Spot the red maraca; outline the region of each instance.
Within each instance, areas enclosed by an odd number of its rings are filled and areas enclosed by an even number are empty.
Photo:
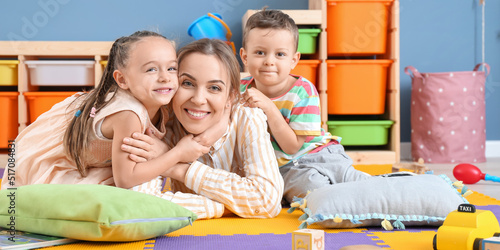
[[[463,164],[458,164],[453,170],[453,174],[456,179],[460,181],[463,181],[464,184],[474,184],[478,182],[480,180],[485,180],[489,181],[500,182],[500,177],[492,176],[488,174],[483,173],[480,169],[473,165],[472,164],[462,163]]]

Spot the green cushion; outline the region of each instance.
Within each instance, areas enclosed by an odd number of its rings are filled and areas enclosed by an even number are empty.
[[[0,191],[0,224],[3,228],[9,225],[16,230],[82,240],[97,241],[131,241],[142,240],[163,235],[189,225],[193,221],[197,219],[197,215],[181,206],[158,197],[138,192],[120,188],[102,185],[90,185],[36,184]]]

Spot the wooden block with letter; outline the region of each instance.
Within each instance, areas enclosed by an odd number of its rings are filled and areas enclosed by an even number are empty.
[[[304,229],[300,229],[302,230],[297,230],[292,233],[292,250],[325,250],[324,241],[325,243],[324,236],[324,230]]]
[[[482,248],[480,249],[487,250],[500,250],[500,237],[489,237],[491,238],[487,238],[482,241]]]

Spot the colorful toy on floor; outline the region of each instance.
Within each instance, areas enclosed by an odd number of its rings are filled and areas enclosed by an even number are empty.
[[[421,158],[419,158],[417,162],[402,163],[402,162],[397,163],[393,164],[392,168],[392,172],[398,172],[402,170],[400,169],[406,169],[418,174],[423,174],[430,170],[430,169],[425,166],[424,164],[424,160]]]
[[[491,211],[485,210],[476,210],[474,205],[470,204],[461,204],[456,211],[449,213],[442,226],[438,229],[437,233],[434,237],[433,244],[433,248],[436,250],[479,250],[482,244],[483,239],[500,236],[500,227],[497,219]]]
[[[453,170],[453,174],[456,179],[463,182],[465,184],[474,184],[481,180],[500,182],[500,177],[494,176],[488,174],[482,173],[482,172],[479,168],[474,165],[465,163],[461,163],[463,164],[458,164]]]
[[[292,250],[325,250],[325,234],[323,230],[307,229],[302,229],[292,232]]]

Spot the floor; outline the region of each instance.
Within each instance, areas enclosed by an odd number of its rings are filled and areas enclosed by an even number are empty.
[[[500,201],[500,183],[496,182],[480,180],[477,184],[468,184],[467,187],[472,190],[479,192],[496,199]],[[500,177],[500,158],[490,158],[484,163],[480,163],[474,164],[484,173],[491,175]],[[456,180],[453,176],[453,169],[457,164],[426,164],[427,167],[434,171],[434,174],[445,174],[453,180]],[[4,152],[0,152],[0,168],[3,168],[7,165],[8,157]]]

